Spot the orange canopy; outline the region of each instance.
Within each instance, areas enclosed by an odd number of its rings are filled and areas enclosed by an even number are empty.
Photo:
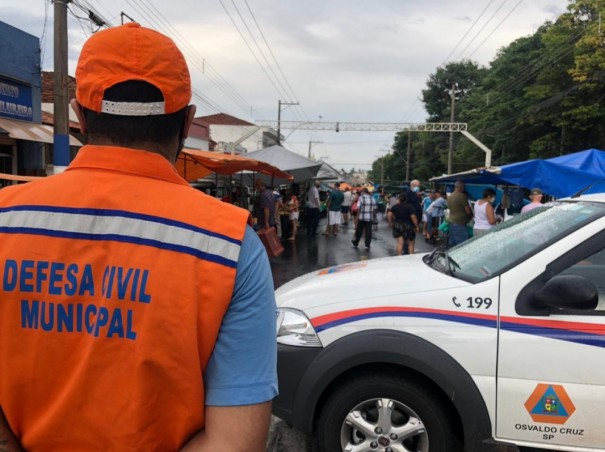
[[[246,170],[276,177],[280,179],[292,180],[293,176],[284,172],[272,165],[253,159],[237,155],[226,154],[214,152],[188,149],[183,149],[177,160],[175,165],[180,175],[188,181],[193,181],[204,177],[212,173],[231,175]]]
[[[8,180],[12,181],[27,182],[42,178],[43,177],[35,176],[25,176],[9,174],[4,173],[0,173],[0,179]]]

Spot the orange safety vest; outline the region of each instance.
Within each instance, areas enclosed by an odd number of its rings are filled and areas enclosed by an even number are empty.
[[[0,189],[0,404],[11,427],[27,451],[105,450],[177,450],[197,431],[204,427],[204,386],[202,376],[212,352],[222,320],[232,297],[239,253],[249,215],[247,211],[228,205],[189,187],[164,157],[150,152],[112,147],[84,146],[65,173],[19,186]]]

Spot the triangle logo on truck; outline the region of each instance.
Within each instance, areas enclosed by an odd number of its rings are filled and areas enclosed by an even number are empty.
[[[541,384],[538,384],[524,405],[529,414],[534,422],[556,424],[564,424],[575,411],[575,407],[567,393],[562,385]]]

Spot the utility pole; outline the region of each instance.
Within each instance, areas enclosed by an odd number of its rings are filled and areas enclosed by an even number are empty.
[[[410,177],[411,147],[411,133],[412,132],[408,131],[407,153],[406,160],[406,175],[405,179],[406,181],[410,181]]]
[[[282,105],[284,106],[288,106],[299,105],[299,103],[297,102],[282,102],[280,99],[278,102],[278,106],[277,127],[277,145],[280,145],[281,137],[281,117]]]
[[[67,46],[67,3],[71,0],[54,0],[54,112],[54,140],[53,159],[54,173],[62,172],[69,163],[70,158],[69,149],[69,122],[68,99],[68,86],[67,79],[68,75]]]
[[[309,142],[308,151],[308,158],[311,159],[312,152],[311,154],[312,147],[312,144],[319,144],[324,142],[322,141],[314,141],[310,140]]]
[[[453,145],[453,132],[450,132],[449,141],[448,159],[448,163],[447,170],[448,174],[452,174],[452,167]],[[453,122],[454,118],[455,98],[455,89],[456,83],[452,81],[452,86],[450,96],[451,94],[451,107],[450,122]]]
[[[388,149],[381,149],[378,151],[384,152],[388,152],[384,155],[376,155],[378,158],[377,162],[379,162],[381,166],[381,186],[384,187],[384,164],[386,156],[390,155],[390,150]]]

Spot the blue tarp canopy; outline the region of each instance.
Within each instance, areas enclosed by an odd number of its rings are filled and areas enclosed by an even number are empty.
[[[432,183],[451,182],[462,179],[469,183],[478,184],[489,184],[514,185],[528,188],[539,187],[544,193],[558,198],[571,196],[594,182],[594,185],[584,193],[605,192],[605,152],[597,149],[588,150],[543,160],[538,159],[491,168],[478,169],[431,179]]]

